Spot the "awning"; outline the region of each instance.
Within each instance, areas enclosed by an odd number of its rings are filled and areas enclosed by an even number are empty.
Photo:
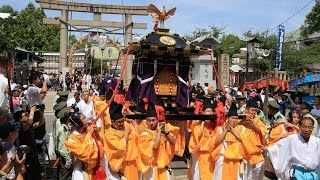
[[[243,86],[241,90],[242,92],[248,89],[261,89],[265,87],[266,87],[267,83],[267,78],[266,78],[251,82],[246,82]],[[280,79],[274,78],[270,78],[269,85],[272,86],[278,86],[283,91],[287,89],[288,89],[288,82]]]
[[[289,88],[292,89],[300,85],[302,85],[308,83],[319,82],[320,80],[320,74],[311,74],[313,75],[309,75],[298,78],[293,80],[288,83],[289,84]]]

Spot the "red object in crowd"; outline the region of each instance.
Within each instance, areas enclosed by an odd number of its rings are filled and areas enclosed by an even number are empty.
[[[116,94],[114,97],[114,101],[118,103],[119,104],[125,102],[125,96],[122,94]]]
[[[266,87],[267,83],[267,79],[266,78],[255,81],[249,82],[245,82],[241,90],[242,92],[248,89],[261,89],[265,87]],[[283,91],[287,89],[288,89],[288,82],[280,79],[274,78],[270,78],[269,85],[272,86],[278,86]]]
[[[194,114],[196,114],[197,115],[202,113],[203,107],[203,101],[201,100],[196,100],[195,103],[194,107],[195,105],[195,110]]]
[[[105,171],[104,170],[100,165],[95,172],[94,178],[92,179],[97,180],[105,180],[107,176],[106,175]]]
[[[226,121],[225,109],[223,103],[219,100],[217,100],[217,106],[215,110],[217,118],[217,125],[219,126],[223,126],[223,125]]]
[[[166,121],[165,116],[165,111],[163,107],[158,105],[155,105],[155,107],[157,115],[159,121],[164,121],[165,122]]]

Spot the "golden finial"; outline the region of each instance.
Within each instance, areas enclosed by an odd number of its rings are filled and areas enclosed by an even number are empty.
[[[164,28],[164,21],[168,19],[175,14],[176,8],[173,8],[168,11],[167,12],[165,7],[164,5],[162,11],[159,10],[155,5],[151,4],[150,4],[147,10],[147,11],[152,14],[151,15],[153,19],[156,23],[154,27],[154,29],[157,28],[158,22],[160,22],[160,28]]]

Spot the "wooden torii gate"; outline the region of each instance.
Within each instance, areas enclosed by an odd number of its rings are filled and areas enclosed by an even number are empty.
[[[73,2],[57,1],[49,0],[35,0],[39,4],[42,9],[57,10],[61,11],[61,18],[44,18],[43,21],[44,24],[55,25],[60,25],[60,55],[59,59],[60,69],[62,70],[63,67],[67,67],[67,55],[68,33],[68,25],[77,26],[97,27],[118,28],[125,28],[125,46],[132,41],[132,29],[147,29],[147,23],[132,23],[132,15],[137,15],[146,16],[150,14],[147,11],[148,6],[124,6],[116,5],[94,4],[83,3]],[[93,13],[93,20],[84,20],[68,19],[68,11],[91,13]],[[125,15],[125,22],[101,21],[101,14],[110,14]],[[127,62],[126,77],[125,82],[130,83],[132,76],[132,55]]]

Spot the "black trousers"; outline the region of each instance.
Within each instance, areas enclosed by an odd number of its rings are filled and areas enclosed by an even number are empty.
[[[34,157],[27,157],[26,161],[25,165],[26,163],[26,168],[27,172],[25,174],[25,180],[42,180],[41,175],[41,169],[39,161],[37,157],[36,156]]]
[[[58,180],[71,180],[72,176],[73,169],[71,166],[69,169],[65,168],[65,164],[66,162],[61,156],[60,158],[59,163],[57,171],[58,171]]]

